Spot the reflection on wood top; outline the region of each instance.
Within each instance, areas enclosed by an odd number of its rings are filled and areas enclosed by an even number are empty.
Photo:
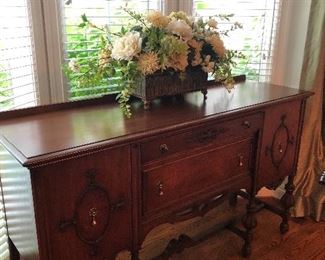
[[[142,103],[138,101],[132,102],[133,114],[131,120],[124,117],[116,102],[112,100],[105,102],[95,102],[85,105],[86,101],[72,104],[51,105],[36,109],[26,109],[19,112],[6,112],[0,113],[0,126],[1,140],[14,155],[23,163],[30,166],[67,155],[110,145],[123,143],[142,136],[168,129],[172,129],[182,126],[191,125],[214,118],[219,118],[240,111],[245,111],[276,102],[308,96],[312,93],[294,89],[277,86],[265,83],[245,82],[236,85],[234,90],[229,93],[224,87],[209,88],[207,101],[203,102],[203,95],[199,92],[186,94],[183,101],[174,98],[158,99],[153,102],[150,110],[144,111]]]

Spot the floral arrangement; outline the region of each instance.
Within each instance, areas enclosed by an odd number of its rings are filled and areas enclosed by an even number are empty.
[[[95,25],[83,14],[80,27],[98,31],[98,49],[90,59],[83,60],[71,59],[69,63],[64,69],[69,79],[77,81],[80,87],[96,86],[100,82],[107,79],[108,87],[110,79],[115,79],[121,90],[117,97],[120,106],[127,117],[131,117],[131,107],[128,103],[130,97],[139,80],[143,77],[157,73],[178,73],[181,79],[185,77],[186,70],[190,67],[200,67],[204,72],[213,74],[216,81],[222,82],[229,88],[234,84],[231,72],[235,57],[242,57],[240,52],[225,49],[222,37],[227,36],[228,32],[241,27],[238,23],[232,24],[228,31],[218,31],[218,20],[230,20],[231,15],[220,15],[209,18],[206,22],[202,19],[196,20],[182,12],[172,12],[168,17],[157,11],[150,11],[146,14],[140,14],[125,8],[125,12],[131,17],[132,23],[126,27],[122,27],[118,33],[113,32],[106,26],[102,28]]]

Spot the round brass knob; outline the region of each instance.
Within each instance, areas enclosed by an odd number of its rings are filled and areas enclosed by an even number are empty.
[[[243,167],[244,164],[243,159],[244,161],[244,156],[240,154],[238,156],[239,161],[239,165],[238,163],[239,167]]]
[[[245,128],[247,129],[251,127],[251,123],[250,122],[245,120],[242,124],[244,127]]]
[[[167,152],[168,152],[169,149],[168,148],[167,144],[161,144],[159,150],[160,148],[160,152],[163,154]]]
[[[158,194],[159,196],[163,196],[164,194],[163,187],[164,189],[163,183],[160,181],[158,184]]]

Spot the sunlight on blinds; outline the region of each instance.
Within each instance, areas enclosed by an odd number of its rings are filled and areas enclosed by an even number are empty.
[[[86,34],[78,25],[82,22],[80,16],[85,13],[91,22],[99,26],[103,26],[108,25],[112,32],[120,30],[121,26],[128,24],[129,18],[121,8],[126,6],[138,12],[146,12],[149,10],[161,10],[163,5],[163,0],[96,0],[91,1],[87,0],[69,1],[62,0],[62,17],[63,39],[63,48],[65,51],[65,62],[67,63],[73,58],[79,61],[87,58],[91,56],[97,48],[97,44],[99,43],[94,40],[96,32],[89,30]],[[79,88],[77,82],[69,82],[69,95],[71,100],[81,99],[91,97],[100,96],[118,90],[118,86],[113,84],[108,87],[105,83],[100,86],[89,88]],[[81,39],[83,44],[79,44],[76,48],[76,42],[80,42]]]
[[[5,260],[9,259],[9,250],[7,232],[7,228],[5,219],[4,208],[2,197],[2,195],[0,197],[0,259]],[[2,192],[1,185],[0,188],[0,194],[2,194]]]
[[[1,0],[0,3],[0,111],[37,105],[38,103],[37,79],[35,77],[35,65],[32,35],[32,31],[28,4],[26,0]]]
[[[281,0],[198,0],[194,0],[194,12],[196,16],[208,17],[217,14],[234,14],[232,20],[243,24],[243,29],[235,31],[229,34],[229,38],[225,37],[224,39],[226,47],[230,49],[241,50],[246,57],[243,61],[239,62],[233,74],[246,74],[248,79],[260,81],[269,81],[272,71],[272,61],[274,48],[276,48],[275,43],[277,29],[280,16]],[[227,25],[227,21],[218,24],[218,28],[222,30],[225,25]]]

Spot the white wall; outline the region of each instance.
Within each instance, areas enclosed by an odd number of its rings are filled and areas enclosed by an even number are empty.
[[[271,81],[275,84],[298,88],[299,87],[300,77],[303,60],[305,42],[308,25],[310,6],[311,0],[283,0],[282,13],[280,24],[280,28],[277,48],[275,53],[273,69],[273,73]]]

